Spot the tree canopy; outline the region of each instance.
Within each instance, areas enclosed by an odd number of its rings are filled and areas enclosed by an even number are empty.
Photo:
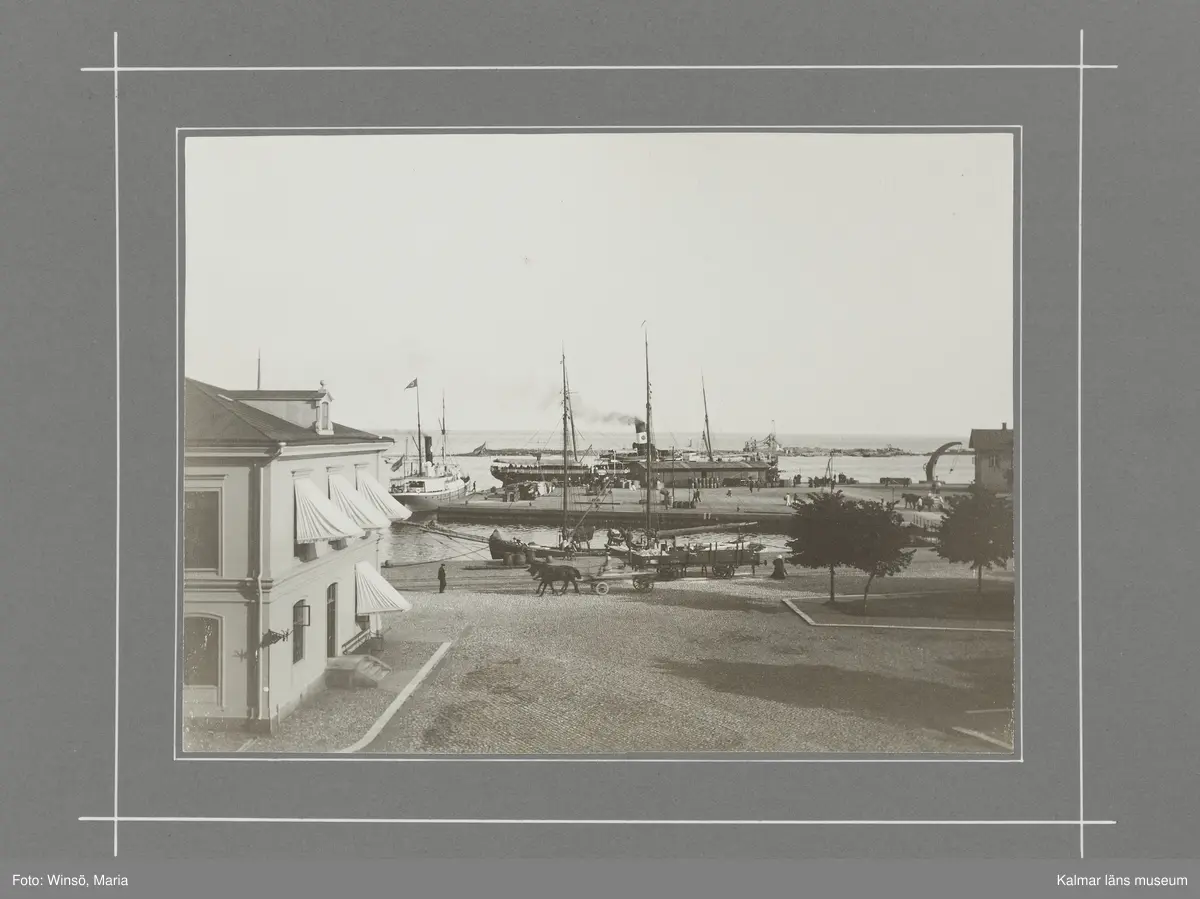
[[[792,538],[788,541],[791,562],[810,569],[828,569],[830,573],[830,605],[835,601],[835,569],[840,566],[856,568],[868,575],[863,608],[874,578],[894,575],[906,569],[911,561],[913,553],[906,549],[907,541],[901,516],[879,502],[847,499],[841,491],[809,493],[798,506],[792,526]]]
[[[950,562],[968,564],[977,574],[977,593],[982,593],[982,572],[998,565],[1005,565],[1013,557],[1014,543],[1014,519],[1011,501],[974,485],[968,494],[949,498],[947,512],[938,529],[937,555]]]

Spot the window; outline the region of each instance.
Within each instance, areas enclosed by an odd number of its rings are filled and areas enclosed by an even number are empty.
[[[326,653],[327,657],[332,658],[338,656],[337,625],[337,583],[328,585],[326,596],[326,616],[327,642]]]
[[[329,420],[329,402],[321,402],[319,406],[318,419],[318,429],[322,431],[327,431],[330,429]]]
[[[217,571],[220,566],[220,543],[221,539],[220,514],[220,492],[215,490],[187,490],[184,496],[184,567],[188,570],[198,570]]]
[[[185,620],[184,635],[184,686],[195,687],[215,687],[219,685],[220,661],[220,619],[208,616],[186,616]]]
[[[306,629],[309,623],[309,607],[305,601],[299,601],[293,607],[293,622],[292,631],[293,659],[294,664],[303,660],[305,656],[305,639]]]

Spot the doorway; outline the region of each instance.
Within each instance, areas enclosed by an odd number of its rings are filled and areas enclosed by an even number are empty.
[[[327,657],[332,658],[338,656],[337,621],[337,584],[330,584],[327,590],[327,599],[326,603],[327,615],[327,624],[326,628],[327,636]]]

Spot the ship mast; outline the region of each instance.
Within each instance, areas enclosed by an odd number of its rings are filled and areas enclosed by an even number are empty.
[[[563,380],[563,491],[561,540],[565,544],[568,535],[569,481],[568,456],[568,441],[569,393],[565,355],[565,350],[562,356]]]
[[[445,407],[445,398],[443,389],[442,402],[442,416],[440,420],[440,424],[442,441],[442,465],[444,474],[446,455],[446,430]]]
[[[420,414],[419,387],[419,379],[414,379],[416,392],[417,418],[418,433],[417,448],[418,466],[417,473],[423,475],[425,470],[424,448],[422,436],[422,430]]]
[[[579,454],[577,446],[577,434],[573,414],[573,408],[570,402],[570,395],[569,378],[566,374],[565,359],[564,353],[564,375],[565,385],[564,389],[566,398],[564,402],[568,410],[568,414],[570,425],[570,440],[573,458],[577,464],[579,461]],[[564,456],[565,454],[565,442],[564,444]]]
[[[645,338],[646,391],[646,418],[647,432],[646,455],[647,500],[646,505],[646,521],[647,539],[649,540],[652,534],[652,511],[653,475],[652,471],[653,439],[651,408],[651,392],[648,350],[648,336]]]
[[[713,453],[708,411],[707,405],[706,388],[704,383],[704,379],[702,374],[702,392],[704,399],[705,421],[705,442],[707,450],[708,461],[713,462]]]

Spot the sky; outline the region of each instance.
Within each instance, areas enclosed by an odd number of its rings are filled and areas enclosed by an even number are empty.
[[[967,434],[1013,420],[1013,136],[1006,134],[580,133],[188,137],[185,147],[185,373],[228,389],[253,389],[261,351],[264,389],[315,389],[323,379],[334,397],[334,420],[368,429],[411,428],[416,418],[415,393],[404,386],[419,377],[423,421],[436,420],[444,393],[449,430],[549,430],[560,413],[563,352],[580,426],[645,411],[647,339],[655,429],[697,432],[703,427],[703,379],[713,431],[818,434]]]

